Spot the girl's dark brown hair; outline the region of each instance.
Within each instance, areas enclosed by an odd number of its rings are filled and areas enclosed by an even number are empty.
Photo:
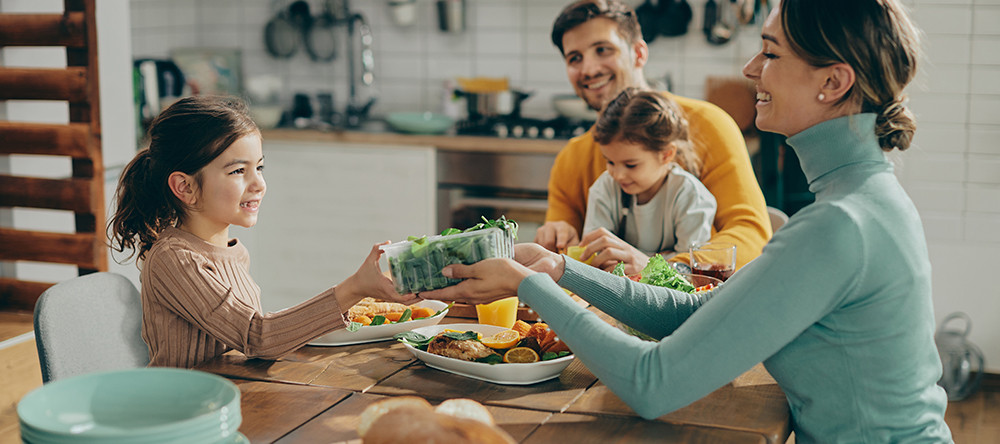
[[[701,160],[694,151],[690,138],[688,121],[681,108],[673,101],[656,92],[642,91],[633,87],[628,87],[606,106],[594,127],[593,137],[599,144],[606,145],[618,140],[641,145],[647,150],[657,152],[666,150],[671,142],[676,148],[674,161],[686,170],[696,176],[700,176]]]
[[[119,252],[131,251],[123,261],[127,261],[134,253],[141,261],[163,229],[180,224],[189,208],[173,195],[168,186],[168,176],[176,171],[192,175],[200,187],[201,183],[200,170],[243,136],[259,133],[259,129],[250,117],[246,103],[236,97],[208,96],[194,96],[180,99],[159,114],[151,123],[148,133],[149,145],[138,153],[122,172],[114,197],[115,211],[109,221],[108,230],[112,250]]]
[[[590,20],[601,17],[613,20],[617,25],[618,31],[625,40],[631,44],[641,39],[641,30],[635,13],[629,5],[620,0],[580,0],[565,7],[554,21],[551,36],[552,43],[559,49],[561,54],[565,55],[563,45],[563,37],[566,32]]]
[[[841,101],[855,101],[861,105],[862,112],[876,113],[876,132],[881,148],[886,151],[908,149],[917,126],[914,117],[904,104],[903,89],[917,74],[917,62],[921,55],[918,31],[912,23],[899,0],[848,0],[826,1],[804,0],[781,0],[780,18],[787,37],[794,52],[812,65],[819,67],[845,62],[855,70],[856,80],[850,92]]]

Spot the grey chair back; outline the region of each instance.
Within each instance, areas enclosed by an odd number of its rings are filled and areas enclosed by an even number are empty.
[[[781,210],[777,208],[768,206],[767,209],[770,221],[772,228],[772,232],[776,232],[780,228],[789,220],[789,216]]]
[[[34,330],[43,382],[99,371],[144,367],[149,363],[149,350],[141,336],[142,315],[140,294],[133,284],[122,275],[110,272],[99,272],[70,279],[59,283],[46,290],[36,302],[34,314]]]

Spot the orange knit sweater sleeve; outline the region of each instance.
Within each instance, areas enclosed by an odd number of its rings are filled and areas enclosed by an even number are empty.
[[[712,241],[729,242],[737,245],[737,267],[741,267],[759,255],[772,234],[767,214],[765,201],[754,174],[743,137],[734,120],[722,109],[708,102],[663,93],[678,103],[688,117],[693,144],[703,163],[700,179],[717,200],[718,206],[713,225]],[[558,154],[550,175],[546,221],[565,221],[577,228],[578,232],[582,229],[590,186],[605,169],[605,161],[598,145],[589,132],[571,140]],[[680,253],[669,260],[688,262],[688,253]]]

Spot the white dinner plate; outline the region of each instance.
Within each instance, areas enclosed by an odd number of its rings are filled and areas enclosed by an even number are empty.
[[[429,318],[418,319],[399,323],[394,323],[375,326],[361,326],[358,331],[352,332],[345,329],[340,329],[319,337],[312,341],[308,345],[325,346],[339,346],[391,340],[395,334],[411,330],[415,328],[436,325],[447,315],[446,303],[434,300],[425,300],[412,305],[430,308],[436,312],[445,310]]]
[[[498,384],[513,385],[530,385],[557,377],[574,359],[574,355],[568,355],[560,358],[532,363],[505,363],[491,364],[466,361],[442,356],[426,352],[404,343],[409,351],[428,366],[443,371]],[[462,331],[475,331],[486,337],[507,329],[502,327],[479,324],[447,324],[445,325],[435,325],[413,329],[412,331],[427,336],[434,336],[446,329]]]

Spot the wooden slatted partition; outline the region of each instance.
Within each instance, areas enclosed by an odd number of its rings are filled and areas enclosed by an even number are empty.
[[[65,0],[63,14],[0,14],[0,46],[65,47],[67,68],[33,68],[0,66],[0,100],[39,100],[68,102],[69,108],[69,124],[48,124],[0,120],[0,155],[25,154],[69,157],[72,165],[72,177],[56,179],[9,174],[0,175],[0,208],[24,207],[73,211],[75,218],[75,233],[57,233],[0,226],[0,261],[27,261],[76,265],[80,275],[107,270],[108,250],[105,239],[104,177],[101,144],[97,47],[96,0]],[[0,310],[32,310],[39,294],[55,282],[34,282],[0,275]]]

